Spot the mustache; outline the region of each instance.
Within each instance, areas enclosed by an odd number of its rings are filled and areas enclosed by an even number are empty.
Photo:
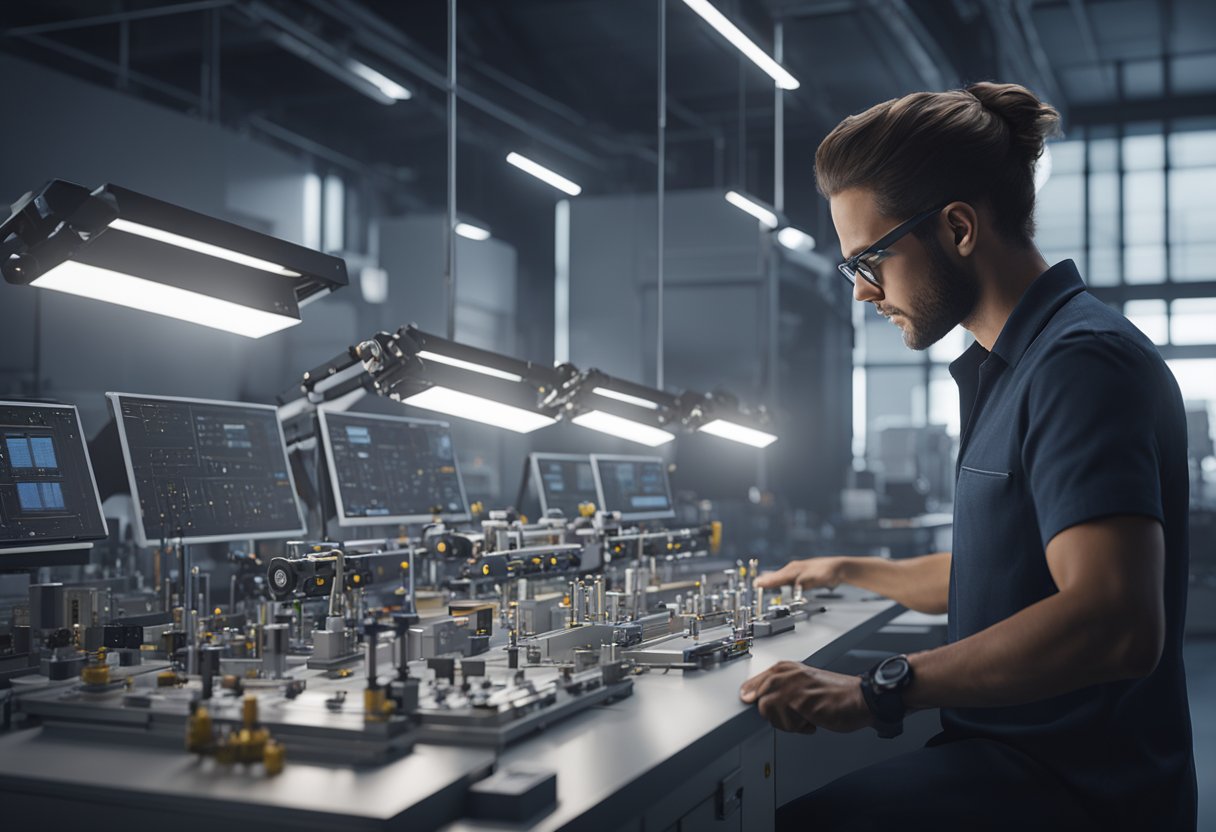
[[[876,303],[874,304],[877,311],[882,315],[888,318],[898,314],[907,317],[907,314],[901,309],[889,306],[884,306]]]

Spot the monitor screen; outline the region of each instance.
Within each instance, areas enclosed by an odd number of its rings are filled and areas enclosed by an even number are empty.
[[[671,518],[674,514],[666,463],[659,457],[604,456],[592,455],[593,468],[598,487],[602,497],[604,511],[620,511],[622,519],[634,520]]]
[[[550,510],[558,509],[566,519],[579,517],[579,505],[586,503],[594,504],[597,509],[603,509],[602,500],[597,488],[590,455],[582,455],[535,453],[530,456],[531,474],[537,490],[542,515],[548,515]]]
[[[77,411],[74,406],[34,403],[0,402],[0,552],[85,548],[93,541],[106,538],[107,530],[99,496]]]
[[[469,520],[469,511],[448,423],[402,417],[321,411],[319,415],[338,521],[343,526],[373,525],[429,522],[436,516],[449,521]]]
[[[276,408],[266,405],[107,393],[114,412],[136,514],[136,541],[143,546],[180,538],[186,544],[301,536],[305,531]]]

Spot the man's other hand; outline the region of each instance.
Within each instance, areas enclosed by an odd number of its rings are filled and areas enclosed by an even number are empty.
[[[804,588],[825,588],[832,589],[842,582],[842,576],[844,557],[817,557],[808,559],[791,561],[777,571],[763,574],[757,577],[755,585],[762,588],[770,588],[798,584]]]
[[[834,673],[789,661],[782,661],[748,680],[740,688],[740,697],[743,702],[756,704],[762,717],[781,730],[812,734],[819,726],[835,732],[851,732],[873,724],[873,717],[865,702],[858,677]]]

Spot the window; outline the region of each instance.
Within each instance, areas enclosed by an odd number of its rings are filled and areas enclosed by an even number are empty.
[[[1148,337],[1156,344],[1161,345],[1169,342],[1169,323],[1166,300],[1157,299],[1130,301],[1124,304],[1123,314]]]
[[[1180,299],[1172,301],[1169,325],[1169,339],[1172,343],[1181,345],[1216,344],[1216,298],[1194,298],[1192,299]],[[1216,377],[1212,382],[1216,386]]]

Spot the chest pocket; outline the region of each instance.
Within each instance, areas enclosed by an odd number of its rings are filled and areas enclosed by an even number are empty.
[[[1022,537],[1035,532],[1026,528],[1017,483],[1020,475],[1006,469],[961,465],[956,486],[952,562],[954,574],[957,608],[952,606],[951,613],[956,619],[959,637],[965,637],[1007,617],[1022,606],[1018,588],[1020,573],[1025,565],[1020,543]]]
[[[965,464],[960,466],[955,495],[954,548],[969,559],[978,556],[980,551],[989,550],[1009,539],[1005,535],[1014,530],[1008,527],[1017,514],[1013,471],[996,468],[982,468]]]

